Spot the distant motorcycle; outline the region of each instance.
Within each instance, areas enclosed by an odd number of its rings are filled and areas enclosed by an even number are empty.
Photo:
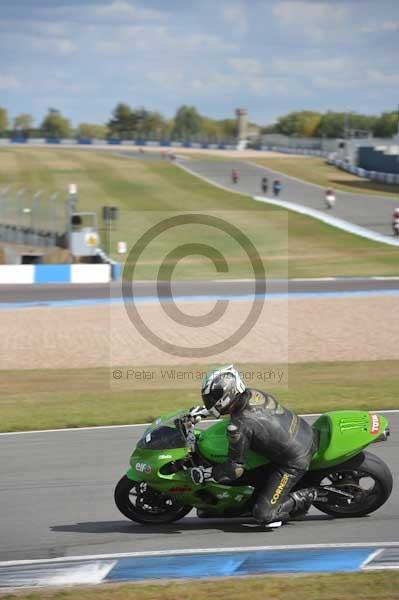
[[[275,180],[273,183],[273,190],[274,196],[278,197],[280,193],[282,188],[282,184],[281,184],[280,180]]]
[[[231,173],[231,179],[233,184],[237,184],[239,179],[239,174],[237,170],[235,169],[233,169]]]
[[[336,199],[334,191],[330,189],[328,189],[325,194],[325,199],[326,205],[328,209],[332,209],[335,205]]]
[[[399,236],[399,208],[396,208],[393,214],[392,221],[393,234],[396,236]]]

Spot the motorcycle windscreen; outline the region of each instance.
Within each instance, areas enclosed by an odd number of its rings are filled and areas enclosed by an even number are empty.
[[[186,447],[187,443],[186,439],[180,430],[175,427],[173,423],[164,422],[150,431],[147,431],[139,441],[137,445],[137,448],[152,450],[171,449]]]

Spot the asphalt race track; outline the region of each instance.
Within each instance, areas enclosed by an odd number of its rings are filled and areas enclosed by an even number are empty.
[[[387,196],[378,196],[354,194],[335,190],[336,204],[333,210],[327,210],[324,200],[325,189],[318,186],[301,181],[249,162],[230,160],[216,161],[191,159],[184,161],[184,167],[193,173],[232,190],[253,196],[262,196],[261,183],[262,177],[267,176],[269,183],[269,191],[265,196],[273,197],[272,184],[274,179],[279,179],[282,184],[282,189],[279,199],[303,205],[326,213],[385,235],[392,235],[391,219],[394,209],[399,206],[399,199],[391,198]],[[231,180],[232,169],[236,169],[240,173],[238,184],[233,184]],[[307,159],[298,158],[299,161]]]
[[[0,286],[0,305],[26,303],[32,302],[46,304],[47,302],[92,299],[114,299],[121,298],[121,285],[119,281],[109,284],[76,284],[4,285]],[[284,293],[359,292],[391,290],[399,290],[399,278],[363,278],[335,278],[300,280],[267,280],[266,290],[267,294]],[[173,296],[232,295],[245,295],[254,293],[254,282],[245,280],[227,281],[212,281],[177,281],[172,284]],[[145,297],[157,295],[157,282],[134,282],[134,297]],[[161,283],[160,288],[160,296],[169,294]]]
[[[130,453],[143,430],[142,426],[35,433],[11,434],[0,434],[1,477],[0,482],[0,561],[159,550],[194,549],[314,543],[398,542],[399,528],[399,492],[395,487],[388,503],[371,516],[360,519],[335,520],[314,510],[304,521],[291,523],[276,531],[267,532],[250,520],[199,520],[193,512],[181,521],[171,525],[146,527],[128,521],[118,512],[113,501],[113,491],[115,484],[127,467]],[[399,429],[399,413],[387,414],[393,434],[388,442],[374,445],[369,449],[385,460],[392,470],[395,482],[399,474],[399,442],[394,433]]]

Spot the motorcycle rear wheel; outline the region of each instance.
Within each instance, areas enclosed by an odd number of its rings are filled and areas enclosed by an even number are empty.
[[[322,512],[339,518],[362,517],[375,511],[387,501],[391,493],[393,484],[392,475],[388,467],[379,457],[367,452],[363,452],[353,459],[330,469],[312,473],[312,484],[318,486],[329,485],[339,490],[353,494],[354,498],[348,503],[338,496],[333,494],[328,495],[327,502],[314,502],[315,507]]]
[[[143,524],[162,524],[174,522],[182,518],[191,511],[192,507],[188,505],[184,505],[180,503],[174,498],[158,491],[150,487],[147,483],[132,481],[125,475],[118,483],[115,489],[114,497],[116,505],[119,510],[124,516],[133,521]]]

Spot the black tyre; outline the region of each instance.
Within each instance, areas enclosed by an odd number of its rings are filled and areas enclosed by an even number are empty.
[[[313,472],[311,477],[313,485],[322,487],[326,485],[351,494],[353,498],[350,502],[345,498],[333,493],[327,495],[326,502],[314,502],[314,506],[320,511],[335,517],[360,517],[374,512],[386,502],[391,494],[393,483],[392,475],[388,467],[379,457],[367,452],[363,452],[354,458],[338,466]]]
[[[153,524],[170,523],[178,520],[182,518],[191,511],[191,506],[181,504],[174,498],[158,491],[152,488],[145,482],[134,482],[124,475],[118,483],[115,489],[114,496],[116,505],[121,513],[129,519],[142,524]]]

